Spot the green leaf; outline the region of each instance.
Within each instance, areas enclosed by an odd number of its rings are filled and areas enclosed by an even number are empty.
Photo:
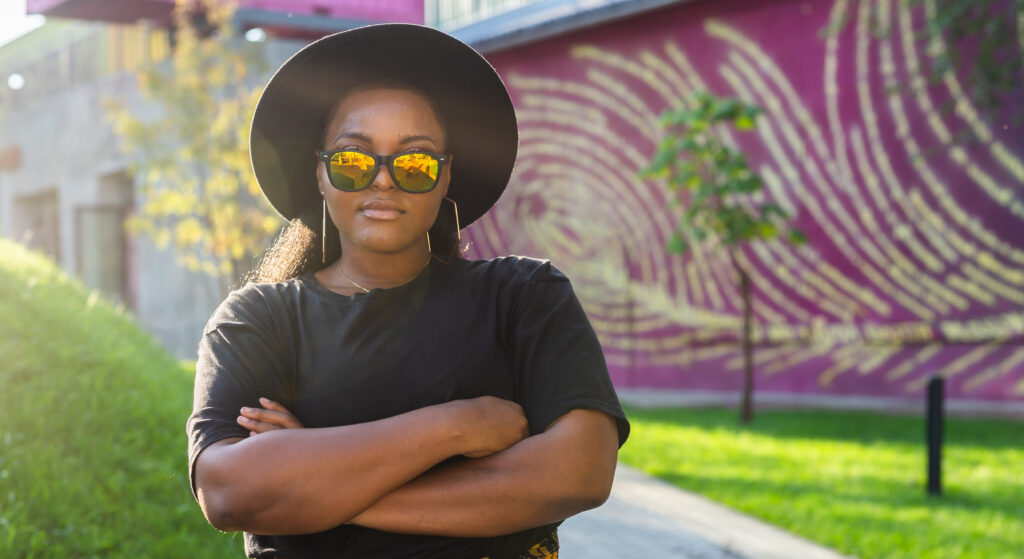
[[[698,139],[689,134],[680,138],[676,145],[679,149],[691,152],[697,151],[703,149],[704,147],[698,140]]]
[[[667,171],[670,166],[677,156],[674,152],[666,150],[662,150],[655,153],[651,166],[644,170],[645,176],[655,176],[664,171]]]
[[[663,127],[669,127],[674,125],[678,125],[687,120],[686,114],[687,110],[670,111],[663,112],[660,121]]]
[[[766,222],[761,222],[759,225],[758,232],[759,236],[764,239],[770,239],[775,238],[778,234],[778,228],[774,224]]]
[[[689,249],[687,241],[678,233],[674,233],[667,243],[667,250],[674,253],[684,253]]]
[[[796,245],[803,245],[807,243],[807,238],[805,234],[801,231],[797,229],[790,229],[788,233],[788,240],[792,243]]]
[[[733,98],[723,98],[716,101],[712,110],[712,118],[714,121],[735,120],[740,113],[741,107],[739,101]]]
[[[788,218],[788,213],[779,205],[773,202],[766,202],[760,206],[760,216],[762,220],[769,220],[772,216],[776,216],[782,219]]]
[[[743,194],[746,193],[756,192],[762,188],[762,182],[759,176],[752,174],[744,178],[730,182],[727,187],[730,192]]]
[[[748,116],[749,115],[744,114],[737,117],[734,122],[737,129],[745,131],[747,130],[751,130],[755,127],[755,123],[753,119]]]

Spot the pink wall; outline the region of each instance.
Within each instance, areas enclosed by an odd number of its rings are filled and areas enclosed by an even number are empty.
[[[962,82],[952,77],[915,95],[890,95],[889,84],[916,84],[924,48],[912,38],[921,14],[906,12],[902,2],[890,2],[879,13],[892,32],[873,39],[867,17],[883,3],[834,0],[748,2],[721,0],[688,3],[488,55],[514,94],[521,126],[520,155],[511,186],[491,213],[469,229],[472,256],[523,254],[548,258],[571,277],[603,343],[614,379],[619,385],[734,390],[740,386],[741,362],[737,341],[740,310],[737,284],[725,255],[705,243],[683,258],[664,249],[678,212],[669,207],[662,184],[636,177],[660,138],[657,116],[671,103],[686,102],[698,89],[738,96],[767,109],[755,132],[732,135],[768,184],[763,195],[789,209],[811,242],[803,248],[761,242],[743,251],[755,275],[755,311],[759,339],[756,357],[759,389],[800,393],[919,396],[928,374],[944,375],[953,398],[1024,400],[1024,129],[1007,118],[993,126],[979,119]],[[840,35],[822,39],[820,29],[845,11],[853,17]],[[950,133],[972,129],[979,142],[953,147],[942,145]],[[948,101],[957,109],[948,115],[940,109]]]

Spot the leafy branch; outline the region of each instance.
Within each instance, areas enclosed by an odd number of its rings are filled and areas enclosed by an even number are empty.
[[[752,131],[762,110],[733,98],[721,98],[702,92],[694,96],[692,107],[666,111],[660,119],[666,133],[648,167],[641,172],[641,177],[663,179],[674,205],[683,207],[679,223],[667,245],[669,252],[686,253],[693,241],[714,240],[727,251],[738,277],[743,301],[743,338],[745,362],[743,401],[740,418],[746,423],[752,419],[752,394],[753,388],[751,278],[750,271],[742,265],[738,252],[741,244],[757,239],[769,240],[782,236],[794,244],[806,243],[805,235],[788,223],[789,215],[781,206],[770,201],[754,206],[750,197],[763,189],[763,180],[750,169],[745,155],[725,144],[718,131],[729,125],[740,131]]]
[[[173,245],[180,264],[222,279],[225,286],[238,278],[281,225],[281,220],[265,200],[250,169],[248,150],[249,123],[261,89],[248,84],[267,67],[260,46],[240,40],[232,24],[233,6],[214,1],[190,2],[178,0],[174,12],[175,32],[172,58],[147,66],[136,74],[137,88],[144,105],[137,109],[120,100],[107,100],[108,116],[130,161],[130,169],[140,182],[145,199],[138,213],[125,224],[130,232],[151,237],[161,249]]]

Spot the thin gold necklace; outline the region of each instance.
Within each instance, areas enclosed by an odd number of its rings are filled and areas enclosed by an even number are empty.
[[[367,293],[370,291],[356,282],[344,272],[344,271],[339,261],[338,267],[344,277],[351,283],[358,288]]]
[[[339,259],[338,268],[341,273],[351,284],[360,289],[364,292],[369,293],[370,290],[362,286],[353,280],[344,270]],[[397,283],[403,284],[411,280],[419,275],[423,271],[421,270],[405,279]],[[430,260],[430,256],[428,254],[427,265],[429,265]]]

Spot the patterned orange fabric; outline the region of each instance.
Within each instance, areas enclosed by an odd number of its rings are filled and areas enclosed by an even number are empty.
[[[557,531],[553,531],[539,542],[533,546],[523,554],[518,559],[558,559],[558,553],[559,547]]]

